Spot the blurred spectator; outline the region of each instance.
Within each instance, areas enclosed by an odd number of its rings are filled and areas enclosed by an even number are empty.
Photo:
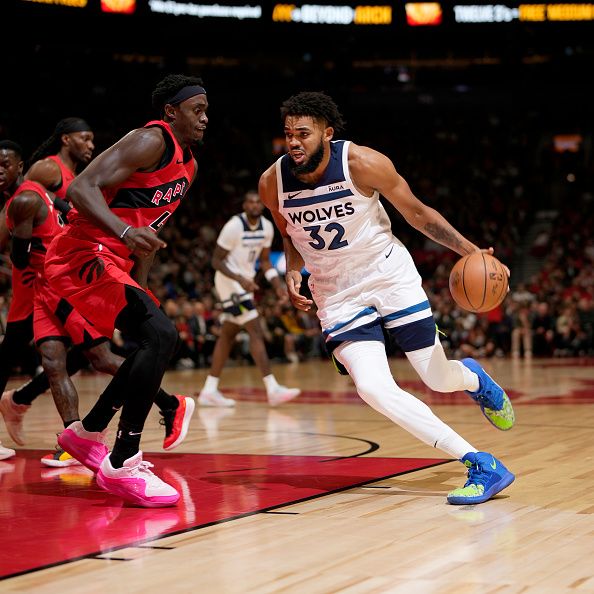
[[[543,356],[547,357],[552,355],[554,350],[554,322],[550,312],[550,308],[548,302],[542,301],[537,303],[534,309],[534,314],[532,319],[533,341],[533,353],[537,356]]]
[[[511,349],[513,358],[518,358],[523,354],[526,359],[532,358],[533,350],[533,335],[531,310],[529,305],[530,301],[525,301],[512,300],[511,315],[512,322],[511,341]]]

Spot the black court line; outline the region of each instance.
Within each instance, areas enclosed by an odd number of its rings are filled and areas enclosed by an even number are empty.
[[[380,445],[375,442],[361,438],[358,438],[346,435],[334,434],[326,434],[315,432],[287,431],[289,432],[283,432],[283,435],[299,435],[331,437],[356,441],[361,442],[368,445],[368,448],[358,453],[347,456],[341,456],[331,457],[325,460],[319,460],[320,463],[328,462],[359,457],[372,453],[380,449]],[[227,431],[234,433],[275,433],[268,430],[244,429],[239,429],[235,428]],[[277,455],[288,456],[291,454],[274,454]],[[249,468],[240,469],[243,470],[253,470]],[[214,471],[217,472],[231,472],[229,471]],[[303,456],[298,454],[294,456]]]
[[[263,514],[278,515],[301,515],[297,512],[292,512],[274,511],[264,511]]]
[[[361,438],[344,435],[326,434],[311,432],[287,432],[284,434],[299,435],[324,436],[353,440],[364,443],[368,445],[368,448],[358,453],[347,456],[342,456],[332,457],[324,460],[320,460],[319,463],[329,462],[360,457],[376,451],[380,449],[380,445],[375,442]],[[250,468],[231,469],[216,471],[209,471],[208,474],[235,472],[241,471],[264,470],[268,467],[254,467]],[[267,430],[253,430],[233,429],[232,432],[244,432],[271,433]],[[301,457],[301,455],[295,455],[295,457]],[[284,454],[276,454],[280,456]]]
[[[255,467],[251,468],[239,468],[222,470],[214,471],[209,471],[205,474],[214,474],[218,473],[237,472],[244,471],[261,470],[265,470],[268,468],[266,467]]]
[[[389,486],[374,486],[368,485],[370,486],[364,486],[361,488],[370,489],[391,489],[391,487]]]

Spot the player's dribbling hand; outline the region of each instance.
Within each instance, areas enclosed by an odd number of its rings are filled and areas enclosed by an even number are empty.
[[[313,303],[313,301],[300,294],[299,290],[301,286],[302,276],[300,272],[295,270],[289,270],[286,274],[286,282],[290,300],[294,307],[303,311],[308,311]]]
[[[494,255],[494,251],[495,251],[493,247],[489,247],[489,248],[479,250],[482,251],[480,252],[491,254],[489,255]],[[508,277],[508,280],[511,276],[511,273],[509,268],[504,264],[501,261],[501,264],[503,267]],[[510,290],[509,284],[507,292],[511,291]]]
[[[154,231],[149,227],[141,227],[137,228],[132,228],[125,234],[124,241],[129,249],[136,255],[140,257],[146,257],[156,250],[166,247],[167,244],[159,238]]]

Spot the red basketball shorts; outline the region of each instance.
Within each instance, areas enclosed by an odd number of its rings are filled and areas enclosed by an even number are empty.
[[[51,288],[45,279],[37,281],[34,304],[33,321],[34,338],[36,346],[48,340],[58,340],[76,347],[80,347],[85,350],[108,339],[75,310],[66,300],[59,297]]]
[[[24,320],[30,316],[33,312],[34,290],[34,284],[36,276],[36,272],[27,267],[22,271],[13,266],[12,273],[12,297],[7,318],[7,322],[15,322]]]
[[[102,335],[112,337],[115,326],[115,322],[122,309],[126,306],[125,287],[130,286],[142,289],[129,275],[134,263],[131,259],[118,256],[101,245],[95,242],[71,236],[66,232],[54,238],[48,249],[45,266],[46,277],[51,287],[58,296],[66,300]]]

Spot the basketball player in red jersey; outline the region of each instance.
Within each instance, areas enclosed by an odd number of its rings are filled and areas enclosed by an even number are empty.
[[[12,235],[12,252],[13,268],[17,270],[29,270],[35,277],[34,315],[33,322],[35,339],[57,408],[66,426],[78,420],[78,395],[69,377],[74,365],[82,366],[81,360],[91,362],[96,370],[114,375],[124,359],[111,353],[107,338],[99,333],[74,310],[70,304],[56,296],[47,283],[44,273],[45,252],[50,241],[61,232],[63,225],[54,206],[52,198],[38,182],[25,181],[16,173],[6,178],[14,192],[6,204],[7,226]],[[164,449],[171,449],[180,443],[185,436],[194,405],[191,398],[170,395],[160,389],[158,401],[166,430]],[[71,458],[51,455],[41,460],[49,466],[65,466],[78,462]],[[14,439],[14,423],[9,423],[10,415],[6,415],[7,402],[4,394],[2,410],[9,430]],[[85,354],[73,359],[67,369],[67,347],[71,342],[75,347],[72,352]],[[113,414],[122,403],[114,399],[112,403]],[[14,160],[21,159],[16,154]]]
[[[4,416],[8,431],[17,445],[24,445],[23,417],[36,397],[48,389],[49,383],[45,373],[39,374],[29,382],[18,389],[4,392],[13,363],[22,359],[33,337],[33,305],[34,297],[32,272],[28,267],[23,271],[13,266],[12,279],[13,296],[9,314],[9,322],[15,323],[10,329],[10,354],[14,357],[12,361],[7,361],[0,367],[0,411]],[[77,117],[69,117],[58,122],[52,135],[41,144],[29,160],[33,164],[24,179],[37,182],[55,194],[54,206],[65,215],[71,207],[64,201],[67,188],[75,176],[78,168],[88,163],[92,158],[94,134],[86,121]],[[87,364],[87,360],[74,351],[68,361],[69,374],[73,374]],[[58,451],[51,456],[52,464],[59,464],[62,460],[66,464],[74,462],[69,456]],[[3,224],[6,213],[2,212]]]
[[[153,93],[153,105],[160,111],[162,118],[130,132],[100,155],[72,182],[67,195],[74,205],[68,228],[50,244],[46,261],[46,273],[50,284],[60,296],[66,299],[103,334],[110,335],[116,327],[130,336],[140,347],[124,361],[110,384],[113,391],[121,395],[123,406],[113,451],[102,460],[96,481],[104,489],[134,503],[149,507],[173,505],[179,500],[178,492],[151,472],[149,463],[143,462],[140,441],[145,421],[177,342],[177,332],[173,324],[146,292],[146,278],[156,250],[166,246],[156,233],[179,205],[195,178],[197,163],[189,147],[203,138],[208,121],[206,92],[200,79],[178,75],[169,75],[160,82]],[[71,424],[59,437],[59,445],[84,464],[96,456],[102,446],[101,433],[109,423],[110,407],[100,398],[91,413],[80,422]],[[135,257],[141,270],[137,283],[130,275],[134,262]]]
[[[94,148],[94,133],[86,121],[77,117],[68,117],[58,122],[53,133],[47,140],[43,142],[33,154],[30,161],[32,165],[25,175],[26,180],[37,181],[48,190],[54,193],[59,200],[54,201],[59,210],[63,207],[61,201],[66,201],[66,192],[80,167],[90,162]]]
[[[25,274],[17,269],[13,269],[13,294],[8,314],[4,339],[0,345],[0,388],[3,392],[14,365],[23,360],[27,352],[29,344],[33,338],[33,285],[34,275],[30,273]],[[8,199],[13,191],[14,180],[21,176],[23,171],[22,148],[17,144],[8,140],[2,140],[0,144],[0,191],[3,201]],[[8,242],[9,234],[5,221],[6,207],[2,208],[2,223],[0,223],[0,247],[3,251]],[[14,450],[0,446],[0,459],[4,459],[14,455]]]

